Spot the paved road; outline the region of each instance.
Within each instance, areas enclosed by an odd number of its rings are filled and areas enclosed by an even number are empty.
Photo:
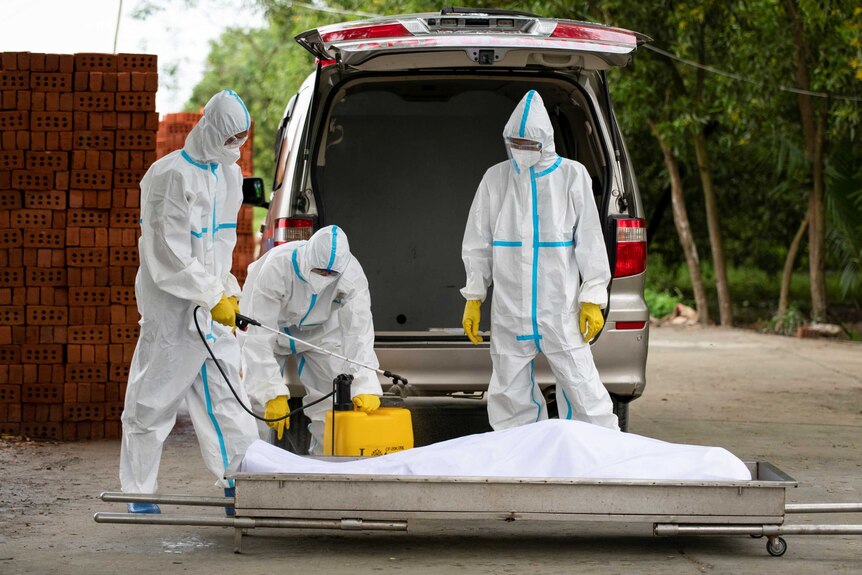
[[[766,554],[764,540],[740,538],[652,538],[648,526],[562,525],[514,523],[412,524],[410,534],[292,532],[265,530],[245,540],[246,555],[232,554],[232,532],[227,529],[98,525],[91,520],[94,510],[121,510],[121,506],[104,504],[95,499],[101,490],[117,490],[118,442],[88,442],[72,444],[0,443],[0,573],[146,573],[157,572],[256,574],[264,572],[372,574],[382,572],[423,573],[638,573],[661,574],[724,573],[793,574],[862,573],[862,537],[788,537],[789,549],[783,558],[773,558]],[[646,396],[632,404],[631,432],[676,442],[721,445],[743,458],[770,461],[799,480],[799,488],[788,491],[789,502],[829,502],[862,501],[862,346],[857,344],[781,338],[739,330],[659,328],[652,331]],[[189,423],[182,420],[166,446],[160,478],[162,491],[217,495],[203,466]],[[862,523],[862,514],[843,516],[799,516],[799,522]]]

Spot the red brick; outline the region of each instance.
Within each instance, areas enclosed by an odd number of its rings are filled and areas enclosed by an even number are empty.
[[[20,431],[22,436],[27,438],[38,439],[59,440],[63,438],[63,432],[61,424],[57,422],[50,422],[46,421],[42,422],[25,421],[20,424]]]
[[[50,171],[44,171],[16,170],[12,172],[12,184],[15,189],[27,191],[28,190],[50,190],[54,188],[54,172]]]
[[[67,269],[27,269],[27,285],[34,286],[65,286],[67,283]]]
[[[106,129],[115,130],[118,128],[117,113],[112,111],[104,111],[99,114],[102,127],[101,129]]]
[[[66,247],[66,230],[57,230],[49,228],[42,230],[34,229],[28,230],[24,230],[24,239],[23,244],[25,248],[44,248],[53,249]]]
[[[28,110],[32,109],[32,96],[30,91],[18,91],[17,94],[16,110]]]
[[[129,373],[129,363],[119,363],[117,364],[110,364],[110,370],[109,381],[117,383],[125,383],[128,381]],[[106,391],[106,399],[111,402],[110,385]],[[122,393],[118,396],[121,398],[125,395]]]
[[[69,54],[63,54],[59,56],[59,64],[57,70],[62,73],[72,73],[75,68],[75,63],[74,56]],[[46,58],[46,70],[48,60]]]
[[[157,56],[152,54],[117,54],[117,69],[121,72],[127,72],[131,71],[142,72],[155,72],[157,69]]]
[[[0,90],[28,90],[30,86],[30,72],[25,70],[4,70],[0,72]]]
[[[13,52],[3,52],[0,56],[2,58],[2,62],[0,62],[0,67],[4,70],[18,70],[17,61],[17,53]]]
[[[40,72],[45,71],[45,63],[46,55],[41,53],[30,53],[30,70]]]
[[[45,94],[45,111],[52,112],[60,112],[60,94],[55,92],[49,92]]]
[[[109,222],[109,212],[105,210],[69,210],[69,227],[106,227]]]
[[[151,92],[117,92],[115,101],[116,105],[117,112],[140,112],[155,111],[155,93]],[[141,128],[142,126],[144,122],[141,122]]]
[[[117,150],[151,150],[155,148],[155,132],[144,130],[128,131],[118,131],[116,134],[116,140],[115,145]]]
[[[26,153],[26,168],[29,170],[49,170],[54,171],[67,170],[69,165],[69,153],[53,151],[45,151],[41,152],[31,151]]]
[[[27,306],[26,311],[27,324],[32,325],[66,325],[68,318],[68,308],[59,306]]]
[[[30,112],[26,111],[9,111],[7,112],[0,112],[0,131],[8,132],[11,131],[22,131],[30,129]],[[22,150],[27,148],[18,148]]]
[[[112,72],[111,73],[103,72],[102,83],[102,90],[108,92],[117,92],[117,74]]]
[[[30,115],[30,126],[32,131],[37,132],[42,131],[46,132],[67,131],[72,130],[73,124],[73,119],[72,112],[46,111],[44,112],[32,112]]]
[[[11,364],[15,365],[20,364],[21,350],[20,346],[14,345],[10,346],[0,346],[0,364]]]
[[[6,249],[11,248],[20,248],[22,245],[22,234],[21,230],[15,229],[0,229],[0,248]]]
[[[0,170],[18,170],[25,167],[24,158],[24,152],[20,150],[4,150],[0,152]],[[29,170],[32,167],[27,166]]]
[[[132,129],[131,120],[131,112],[125,111],[119,111],[116,116],[116,129],[119,130],[124,130],[124,131]],[[120,92],[116,95],[120,96]]]
[[[109,171],[113,169],[113,152],[107,151],[100,151],[98,155],[99,156],[99,160],[97,169],[104,170],[109,170]]]
[[[21,364],[38,364],[40,365],[63,363],[63,345],[23,345],[21,352]]]
[[[137,188],[146,172],[146,169],[131,169],[127,170],[114,170],[113,175],[113,184],[115,188]]]
[[[110,189],[112,185],[112,170],[72,170],[71,176],[70,186],[75,189],[94,190]]]
[[[71,267],[102,267],[108,265],[108,249],[104,248],[67,248],[66,254],[67,260],[67,265]]]
[[[111,301],[111,288],[107,287],[69,287],[69,304],[72,306],[101,306],[110,305]]]
[[[21,387],[16,385],[0,385],[0,404],[13,403],[20,403],[21,399]]]
[[[106,344],[110,343],[112,326],[98,325],[93,325],[89,326],[69,326],[69,344]]]
[[[11,223],[13,228],[46,228],[51,227],[52,221],[51,210],[22,209],[11,211]]]
[[[86,364],[66,364],[66,375],[68,383],[93,382],[104,382],[108,380],[108,365]]]
[[[15,110],[19,109],[17,106],[17,96],[18,92],[13,90],[5,90],[0,93],[0,109],[5,110]],[[24,109],[30,109],[29,108],[22,108]]]
[[[30,70],[30,52],[18,52],[17,54],[18,66],[17,66],[19,70]]]
[[[8,267],[0,269],[0,287],[8,287],[23,286],[25,277],[24,270],[22,267]],[[21,262],[23,265],[23,257]]]
[[[66,192],[58,190],[52,191],[46,191],[31,191],[25,194],[25,207],[31,209],[65,210],[67,201]]]
[[[113,72],[117,72],[117,56],[113,54],[95,53],[76,53],[74,56],[74,67],[75,71],[90,71]]]
[[[74,95],[74,111],[99,112],[105,112],[114,110],[114,94],[105,92],[76,92]]]
[[[113,150],[114,146],[114,132],[102,130],[103,131],[78,131],[74,132],[73,145],[74,149],[86,149]]]
[[[102,84],[103,72],[89,72],[89,81],[88,90],[91,92],[98,92],[102,91]]]

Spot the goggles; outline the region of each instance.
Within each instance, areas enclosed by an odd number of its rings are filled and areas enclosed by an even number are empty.
[[[235,149],[240,147],[249,139],[247,134],[239,138],[238,135],[231,136],[225,140],[224,145],[227,148],[231,149]]]
[[[506,145],[511,149],[527,151],[542,151],[542,142],[519,138],[505,138]]]
[[[321,268],[312,268],[311,272],[319,275],[325,277],[337,277],[339,274],[339,272],[333,270]]]

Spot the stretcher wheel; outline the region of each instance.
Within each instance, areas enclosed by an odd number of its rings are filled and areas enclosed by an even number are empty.
[[[755,539],[759,539],[763,537],[763,535],[761,534],[750,534],[750,537]]]
[[[771,538],[767,541],[767,550],[769,554],[775,557],[780,557],[786,552],[787,548],[787,544],[785,540],[781,537],[777,537]]]

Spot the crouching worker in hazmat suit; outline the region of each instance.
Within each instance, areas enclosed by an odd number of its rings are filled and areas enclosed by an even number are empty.
[[[189,133],[182,148],[154,162],[141,181],[141,237],[139,241],[140,265],[136,279],[136,301],[141,316],[139,337],[131,365],[122,421],[123,431],[120,466],[122,492],[155,493],[163,443],[175,424],[178,407],[185,398],[204,461],[230,497],[233,487],[222,477],[232,457],[243,453],[257,437],[254,419],[240,407],[206,350],[195,326],[193,311],[198,305],[197,319],[213,351],[242,398],[239,375],[240,351],[234,332],[240,287],[230,271],[236,236],[237,215],[242,201],[242,175],[236,163],[250,127],[250,116],[241,98],[229,89],[212,96],[199,122]],[[129,504],[129,512],[160,513],[157,504]]]
[[[274,247],[251,265],[243,290],[243,314],[308,343],[375,368],[379,365],[374,349],[374,331],[368,282],[360,264],[351,254],[347,237],[341,229],[333,225],[318,230],[308,241],[294,241]],[[353,374],[352,394],[355,407],[370,414],[379,407],[382,388],[375,372],[338,359],[282,336],[252,326],[239,335],[242,351],[243,380],[256,413],[263,412],[267,420],[289,415],[289,391],[285,381],[284,371],[289,355],[295,356],[299,378],[306,392],[303,403],[307,405],[332,391],[333,379],[340,373]],[[322,455],[325,412],[332,407],[328,399],[304,411],[310,419],[311,443],[309,453]],[[279,441],[290,424],[290,418],[266,424],[276,430]]]
[[[606,307],[610,271],[598,213],[592,193],[591,180],[583,164],[559,157],[555,152],[553,127],[540,95],[531,89],[516,107],[502,133],[511,159],[491,167],[483,176],[470,210],[462,245],[462,257],[466,271],[466,286],[460,291],[467,301],[463,317],[463,329],[474,345],[483,341],[478,332],[481,305],[492,282],[494,287],[491,309],[491,354],[493,370],[488,390],[489,422],[496,431],[543,420],[548,418],[546,403],[534,375],[534,357],[540,352],[544,353],[556,378],[556,395],[560,419],[573,419],[619,430],[610,397],[600,380],[588,343],[600,331],[604,322],[601,309]]]

